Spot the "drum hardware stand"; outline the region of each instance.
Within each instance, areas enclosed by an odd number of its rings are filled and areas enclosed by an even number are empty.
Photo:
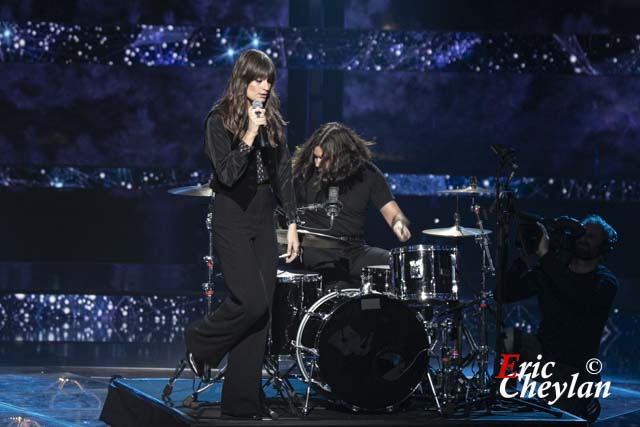
[[[427,332],[428,348],[427,352],[430,358],[433,357],[438,357],[434,350],[438,342],[437,337],[434,341],[432,338],[435,333],[435,328],[431,320],[433,316],[433,308],[429,305],[420,307],[420,310],[425,331]],[[441,413],[442,407],[439,400],[431,373],[429,364],[427,364],[426,377],[428,381],[430,389],[436,405],[437,410]],[[423,394],[422,384],[419,384],[418,389]]]
[[[263,363],[263,367],[267,373],[268,377],[266,381],[261,387],[264,392],[271,384],[285,403],[288,405],[290,414],[294,415],[298,415],[298,407],[302,406],[300,400],[288,378],[287,378],[291,371],[296,367],[295,363],[283,373],[280,372],[279,363],[279,356],[274,356],[269,353],[272,345],[272,339],[270,333],[267,342],[269,350],[265,355]],[[271,410],[267,408],[268,411],[271,415]]]
[[[310,405],[310,396],[312,384],[314,382],[313,378],[313,374],[317,364],[316,361],[320,354],[315,350],[302,345],[296,345],[296,341],[292,341],[292,345],[299,351],[310,354],[311,355],[310,366],[308,377],[305,382],[307,383],[307,387],[305,393],[305,398],[301,408],[301,412],[304,417],[308,416],[312,408]]]
[[[504,149],[493,144],[491,148],[498,157],[498,163],[495,179],[495,200],[493,208],[496,214],[496,235],[495,268],[489,271],[496,275],[495,294],[496,305],[495,316],[496,326],[495,351],[496,355],[493,368],[494,373],[499,372],[501,355],[503,346],[502,339],[503,316],[502,299],[502,292],[506,267],[507,255],[508,228],[513,209],[513,193],[508,189],[518,167],[514,161],[514,151],[510,149]],[[515,398],[505,399],[499,393],[499,383],[494,376],[487,383],[482,375],[479,383],[484,394],[470,404],[477,406],[483,406],[487,414],[491,414],[494,407],[501,402],[508,403],[517,403],[533,409],[548,413],[558,418],[562,417],[562,412],[524,399]],[[483,268],[483,278],[480,307],[482,311],[481,316],[481,326],[484,330],[481,335],[481,344],[480,348],[484,350],[483,342],[486,343],[486,334],[487,324],[486,320],[487,300],[490,295],[485,289],[484,277],[486,273]],[[488,241],[485,236],[481,236],[483,248],[483,267],[487,252],[486,246]],[[481,362],[486,363],[483,369],[487,369],[486,356],[481,355]],[[478,213],[479,227],[482,227]],[[508,173],[503,183],[502,177]]]
[[[264,363],[264,367],[267,373],[268,378],[262,386],[262,391],[272,385],[283,401],[287,403],[291,415],[298,415],[298,408],[302,405],[299,397],[296,393],[287,376],[295,366],[295,364],[291,367],[283,374],[280,373],[277,359],[269,355],[265,355]],[[268,412],[273,416],[274,412],[267,407]]]
[[[208,233],[208,254],[203,257],[207,267],[207,282],[203,283],[201,287],[206,300],[206,317],[212,313],[213,305],[213,298],[215,294],[214,274],[213,239],[212,228],[212,224],[214,197],[212,196],[209,203],[209,210],[205,222]],[[197,401],[198,395],[211,387],[216,383],[223,378],[226,366],[222,367],[212,378],[211,374],[212,368],[205,362],[203,372],[198,389],[184,399],[183,406],[191,406]],[[170,397],[175,382],[188,365],[187,361],[185,356],[178,364],[163,391],[162,398],[166,403],[171,401]]]
[[[489,362],[488,360],[490,349],[487,343],[488,330],[487,327],[487,319],[488,301],[492,296],[491,292],[487,292],[486,287],[486,277],[488,272],[494,277],[496,272],[489,248],[489,235],[485,231],[482,220],[480,216],[481,207],[474,203],[474,198],[472,197],[471,211],[475,214],[477,221],[478,228],[481,230],[481,234],[475,237],[476,241],[480,246],[482,251],[481,285],[480,298],[480,324],[479,333],[480,345],[477,347],[479,368],[478,373],[478,384],[481,394],[484,395],[489,392],[488,386],[488,368]]]
[[[466,382],[468,390],[468,380],[462,372],[461,345],[463,329],[466,329],[462,323],[461,307],[456,307],[455,319],[446,319],[442,324],[442,330],[441,364],[442,382],[441,387],[443,400],[443,404],[439,411],[444,416],[452,415],[456,408],[461,405],[456,402],[462,391],[461,388]],[[454,336],[453,348],[449,346],[449,340],[448,336]],[[466,401],[462,403],[466,405]]]

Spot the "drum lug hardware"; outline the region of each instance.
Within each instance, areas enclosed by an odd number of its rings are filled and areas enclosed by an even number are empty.
[[[322,321],[326,320],[329,316],[328,314],[325,314],[307,311],[306,313],[310,318],[317,319]]]
[[[299,349],[304,352],[312,355],[319,358],[319,354],[318,350],[301,345],[296,345],[295,339],[290,342],[292,346]]]

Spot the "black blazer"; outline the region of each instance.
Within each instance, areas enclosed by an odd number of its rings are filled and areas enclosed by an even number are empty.
[[[217,193],[225,194],[237,203],[243,210],[247,209],[257,190],[257,176],[256,155],[258,148],[254,142],[254,149],[249,152],[242,151],[238,148],[241,140],[234,137],[232,133],[225,128],[221,117],[209,111],[205,124],[205,152],[209,159],[214,170],[210,186]],[[270,183],[277,200],[284,212],[288,222],[296,221],[296,201],[292,181],[291,157],[286,142],[279,140],[277,146],[264,148],[262,158],[268,171]]]

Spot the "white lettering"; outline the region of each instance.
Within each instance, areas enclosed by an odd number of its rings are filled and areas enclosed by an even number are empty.
[[[580,385],[580,386],[577,394],[579,398],[585,398],[590,397],[592,393],[591,392],[592,384],[594,383],[589,382],[585,382]],[[583,389],[586,388],[586,390]]]
[[[545,381],[537,382],[534,380],[538,374],[546,379],[552,376],[550,369],[555,366],[555,362],[549,362],[541,366],[537,363],[523,362],[517,375],[521,382],[521,390],[508,391],[509,378],[504,378],[501,382],[499,388],[501,396],[508,398],[514,398],[518,396],[522,398],[530,398],[537,397],[541,399],[550,398],[547,402],[550,405],[555,405],[562,397],[571,398],[576,396],[579,398],[601,397],[605,398],[610,396],[610,382],[585,382],[578,385],[579,373],[572,374],[570,383],[566,382],[560,383],[561,382]],[[532,373],[527,373],[528,368],[533,368]]]
[[[512,398],[517,396],[518,392],[517,391],[512,394],[509,394],[506,389],[509,378],[505,378],[501,381],[500,386],[500,395],[506,398]]]
[[[567,382],[565,382],[561,384],[557,382],[552,384],[555,392],[555,398],[552,400],[548,401],[549,406],[550,405],[554,405],[561,397],[564,392],[567,388],[568,386]]]
[[[526,397],[528,392],[529,397],[531,398],[535,396],[535,389],[537,385],[536,381],[531,381],[531,376],[527,374],[526,376],[525,374],[525,380],[522,386],[521,392],[520,393],[521,397]]]
[[[547,379],[551,377],[552,375],[552,373],[547,373],[547,369],[549,368],[553,368],[555,366],[555,362],[549,362],[542,366],[541,374],[542,378]]]
[[[537,394],[539,398],[546,398],[549,394],[545,391],[551,388],[552,383],[548,381],[540,383]]]
[[[604,383],[600,382],[596,383],[596,389],[594,397],[596,398],[600,397],[600,392],[604,387],[604,394],[601,396],[604,398],[608,397],[610,395],[609,390],[610,384],[612,384],[608,381]]]
[[[571,383],[568,394],[567,398],[571,398],[575,396],[575,388],[577,380],[579,374],[577,373],[571,375],[572,378]]]

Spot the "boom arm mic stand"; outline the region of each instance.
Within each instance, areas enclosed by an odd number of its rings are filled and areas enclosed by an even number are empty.
[[[558,418],[562,417],[563,413],[547,406],[523,399],[515,398],[506,399],[500,395],[499,390],[500,381],[495,377],[500,368],[501,355],[503,351],[503,294],[508,256],[509,226],[514,213],[513,198],[513,192],[508,189],[518,167],[516,163],[513,149],[507,149],[492,144],[491,148],[498,158],[495,180],[495,196],[494,209],[496,216],[496,242],[495,265],[496,281],[494,294],[496,303],[495,312],[496,330],[494,367],[488,394],[485,401],[485,409],[491,414],[492,407],[501,401],[504,402],[508,401],[520,404],[535,410],[546,412]]]

